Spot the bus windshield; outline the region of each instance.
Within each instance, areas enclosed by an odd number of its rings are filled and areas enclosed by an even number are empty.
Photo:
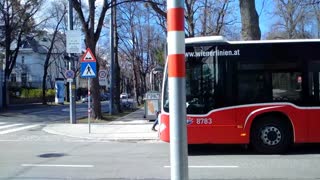
[[[217,95],[219,91],[219,69],[218,71],[219,62],[217,56],[186,56],[186,105],[188,114],[202,114],[207,113],[211,110],[214,109],[219,99]],[[168,94],[167,78],[165,79],[164,100],[164,110],[168,112],[169,111]],[[187,51],[191,52],[204,51],[203,47],[200,49],[196,47],[187,47]],[[212,46],[205,49],[205,51],[210,51],[215,49]]]

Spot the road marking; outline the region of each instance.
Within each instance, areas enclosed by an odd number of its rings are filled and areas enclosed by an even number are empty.
[[[63,167],[78,168],[91,168],[95,166],[93,165],[75,165],[59,164],[21,164],[21,166],[28,167]]]
[[[218,166],[187,166],[190,168],[239,168],[239,166],[227,166],[222,165]],[[164,166],[164,168],[171,168],[171,166]]]
[[[0,122],[0,126],[2,124],[6,124],[6,122]]]
[[[3,131],[0,131],[0,134],[7,134],[13,132],[19,131],[31,128],[33,128],[41,125],[37,124],[35,125],[24,126],[22,127],[16,128]]]
[[[0,126],[0,129],[3,129],[17,126],[24,125],[22,124],[12,124],[8,125]]]

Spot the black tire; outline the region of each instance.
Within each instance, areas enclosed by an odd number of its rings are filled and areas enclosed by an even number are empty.
[[[289,147],[292,143],[292,132],[290,126],[290,125],[286,120],[279,117],[273,116],[266,116],[255,120],[252,127],[251,132],[250,141],[251,139],[251,144],[255,150],[261,153],[270,154],[277,154],[286,152]]]

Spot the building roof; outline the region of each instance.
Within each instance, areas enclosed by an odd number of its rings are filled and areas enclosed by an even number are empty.
[[[39,44],[39,42],[33,37],[26,37],[26,39],[22,41],[21,48],[30,48],[35,52],[42,54],[47,53],[47,49]]]

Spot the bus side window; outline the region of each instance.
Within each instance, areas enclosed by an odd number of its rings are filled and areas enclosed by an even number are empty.
[[[240,104],[245,103],[254,103],[265,102],[271,99],[270,98],[268,91],[271,89],[269,88],[268,87],[268,82],[267,74],[262,72],[253,71],[249,72],[250,71],[244,72],[243,71],[238,73],[238,101]]]
[[[310,62],[308,68],[308,93],[307,91],[308,99],[308,104],[315,105],[320,105],[320,71],[319,73],[320,66],[320,62],[316,61],[312,61],[314,62]]]
[[[309,84],[309,91],[308,93],[310,101],[309,103],[311,103],[313,105],[319,105],[320,103],[320,85],[320,73],[318,72],[309,72],[309,78],[308,76]]]
[[[277,73],[272,73],[272,86],[273,100],[276,101],[283,101],[296,102],[301,101],[302,97],[302,73],[298,72],[275,72]]]

